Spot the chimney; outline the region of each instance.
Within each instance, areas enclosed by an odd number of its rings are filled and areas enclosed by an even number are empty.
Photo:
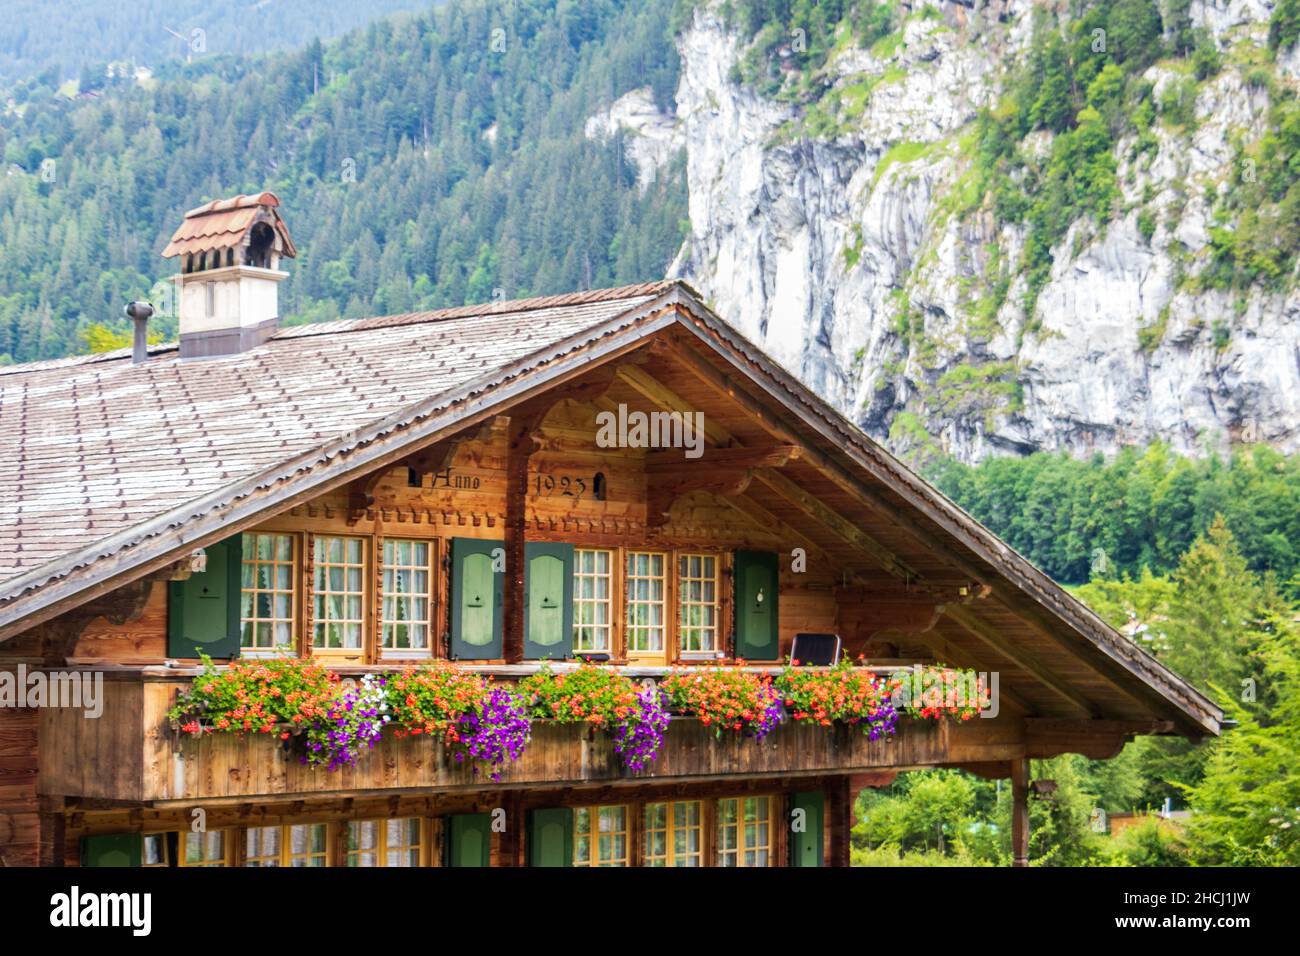
[[[187,212],[182,223],[161,255],[165,258],[179,258],[180,273],[174,278],[179,319],[180,358],[230,355],[256,347],[272,335],[278,326],[278,284],[289,274],[279,268],[282,259],[296,257],[296,250],[278,210],[280,203],[274,194],[267,192],[214,201]]]
[[[133,301],[124,308],[125,315],[133,321],[133,363],[137,364],[145,361],[148,355],[147,340],[147,322],[154,312],[153,306],[149,302]]]

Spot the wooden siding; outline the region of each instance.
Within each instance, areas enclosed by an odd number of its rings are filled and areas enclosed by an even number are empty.
[[[633,776],[622,770],[608,735],[577,726],[537,722],[523,757],[507,767],[498,785],[485,772],[457,762],[439,746],[422,737],[387,738],[356,766],[332,772],[303,765],[291,744],[272,735],[211,734],[185,739],[165,724],[165,710],[182,682],[113,680],[104,684],[105,708],[100,719],[85,719],[78,710],[49,708],[41,713],[41,735],[60,744],[47,749],[41,770],[40,792],[52,796],[98,798],[142,802],[301,796],[314,794],[451,790],[605,784],[640,785],[661,781],[820,774],[1006,760],[1025,751],[1019,724],[980,719],[964,726],[903,719],[896,736],[872,742],[855,730],[786,723],[761,742],[724,734],[721,738],[694,718],[673,718],[662,751],[649,772]]]
[[[41,829],[39,823],[37,735],[38,731],[37,712],[31,709],[13,708],[0,708],[0,866],[38,865]]]

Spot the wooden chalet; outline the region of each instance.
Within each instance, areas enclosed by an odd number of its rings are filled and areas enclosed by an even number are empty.
[[[0,706],[0,857],[5,865],[847,865],[853,795],[911,768],[954,767],[1012,781],[1016,862],[1027,861],[1028,759],[1071,753],[1108,758],[1136,734],[1214,735],[1222,712],[933,489],[713,313],[685,283],[671,281],[402,315],[279,328],[275,289],[294,250],[274,197],[263,193],[194,209],[166,251],[178,259],[179,343],[0,368],[0,672],[104,676],[100,716],[58,706]],[[846,654],[882,671],[935,661],[997,675],[997,716],[963,722],[904,721],[889,739],[787,721],[760,742],[719,737],[692,718],[672,719],[660,757],[641,774],[621,769],[605,736],[538,720],[525,754],[494,783],[425,741],[387,738],[355,766],[332,773],[302,765],[277,738],[220,734],[183,738],[164,715],[195,674],[200,649],[215,657],[308,654],[351,676],[442,658],[506,682],[583,657],[640,679],[658,680],[674,666],[778,669],[798,634],[838,634]],[[598,441],[598,414],[702,413],[699,451]],[[785,825],[796,807],[813,823],[801,833]],[[499,548],[505,573],[486,563]]]

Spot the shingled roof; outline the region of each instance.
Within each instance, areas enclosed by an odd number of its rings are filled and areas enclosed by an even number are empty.
[[[141,522],[381,420],[432,394],[449,392],[651,299],[672,285],[664,282],[428,312],[288,327],[251,352],[197,361],[180,361],[174,345],[151,348],[149,362],[132,364],[129,350],[0,368],[0,513],[0,599],[10,595],[6,582]]]

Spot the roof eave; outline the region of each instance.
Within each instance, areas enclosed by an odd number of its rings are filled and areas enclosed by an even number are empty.
[[[1135,679],[1156,691],[1175,711],[1183,727],[1202,735],[1220,733],[1223,709],[1143,649],[1125,639],[1085,605],[977,521],[887,452],[694,296],[685,297],[696,319],[814,413],[799,417],[876,478],[888,477],[890,485],[928,519],[1028,595],[1048,613],[1123,667]],[[766,384],[693,324],[684,323],[697,339],[730,360],[732,366],[751,381]],[[952,529],[935,520],[936,512],[953,524]],[[789,407],[782,396],[767,389],[774,399]],[[1135,669],[1138,660],[1154,681]],[[1196,709],[1190,709],[1178,696],[1185,697]]]

